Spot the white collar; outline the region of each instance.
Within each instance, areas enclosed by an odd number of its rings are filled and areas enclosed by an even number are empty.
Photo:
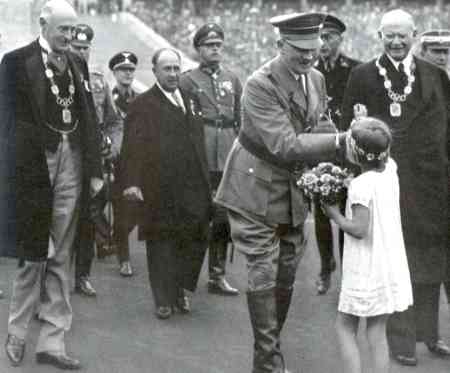
[[[174,106],[179,107],[179,105],[180,107],[179,102],[181,104],[181,108],[185,113],[185,109],[183,100],[179,89],[177,88],[174,92],[170,92],[166,90],[160,85],[158,81],[156,81],[156,84],[158,87],[166,97]],[[175,95],[177,97],[179,103],[176,103],[178,102],[174,99],[173,95]]]
[[[39,44],[41,47],[43,49],[49,53],[52,52],[52,49],[49,44],[47,40],[41,35],[40,35],[38,39]]]
[[[405,72],[409,74],[410,72],[411,74],[411,66],[413,61],[413,57],[411,52],[409,52],[405,58],[401,61],[397,61],[393,59],[390,55],[386,53],[387,56],[396,69],[398,70],[400,62],[401,63],[403,63]]]

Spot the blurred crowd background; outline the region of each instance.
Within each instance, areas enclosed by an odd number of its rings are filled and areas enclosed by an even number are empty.
[[[382,13],[391,7],[402,7],[414,15],[419,33],[434,28],[450,28],[450,0],[309,0],[133,0],[67,0],[75,5],[81,14],[102,15],[109,15],[125,11],[130,12],[194,60],[197,57],[192,45],[192,39],[196,29],[206,22],[217,22],[225,29],[224,63],[244,81],[253,70],[275,55],[275,43],[277,36],[268,21],[272,16],[288,12],[309,11],[331,12],[343,20],[348,28],[344,36],[343,51],[351,57],[364,61],[371,59],[381,51],[381,44],[376,36]],[[37,19],[37,12],[45,0],[0,0],[0,18],[7,19],[22,17]],[[19,15],[16,10],[18,3],[23,3],[22,11]],[[38,32],[36,23],[34,33]],[[14,7],[7,5],[14,3]]]
[[[188,55],[195,59],[195,53],[192,46],[192,38],[196,29],[204,23],[212,21],[221,24],[226,33],[224,63],[243,79],[263,62],[274,56],[276,35],[267,20],[272,16],[283,13],[305,10],[331,12],[343,20],[347,25],[343,47],[344,53],[363,61],[367,61],[381,51],[381,45],[377,38],[377,30],[383,12],[390,7],[401,7],[409,11],[414,15],[419,32],[435,28],[450,28],[450,2],[437,0],[423,1],[388,1],[310,0],[306,1],[294,0],[280,0],[276,1],[262,0],[247,1],[237,0],[141,0],[130,3],[129,10],[156,31]]]

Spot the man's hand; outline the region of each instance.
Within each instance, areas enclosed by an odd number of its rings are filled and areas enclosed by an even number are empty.
[[[104,182],[101,178],[94,177],[90,179],[90,193],[91,197],[95,197],[101,190],[103,188]]]
[[[143,195],[141,189],[138,187],[133,186],[124,190],[123,194],[124,198],[128,201],[144,201]]]
[[[366,106],[362,104],[358,103],[353,106],[354,116],[354,118],[357,119],[363,117],[367,117],[368,115],[368,111]]]

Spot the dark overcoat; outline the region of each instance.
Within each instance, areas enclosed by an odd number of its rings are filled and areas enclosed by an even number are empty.
[[[37,40],[26,46],[15,50],[3,56],[0,68],[0,118],[3,134],[7,139],[9,151],[8,158],[15,161],[9,170],[7,183],[14,189],[16,224],[16,245],[18,257],[32,261],[47,260],[51,220],[52,216],[53,192],[51,185],[45,152],[48,141],[48,130],[45,125],[46,103],[49,87],[49,82],[45,75],[41,48]],[[94,113],[87,66],[81,59],[71,52],[66,52],[69,66],[73,74],[76,94],[80,110],[80,120],[79,124],[83,169],[82,209],[87,205],[90,177],[102,178],[100,155],[100,135]]]
[[[377,117],[388,124],[393,134],[391,154],[397,163],[400,185],[400,201],[403,232],[410,270],[413,282],[422,283],[434,283],[442,281],[445,277],[446,258],[449,250],[447,242],[448,228],[448,127],[448,114],[446,88],[448,80],[443,71],[425,61],[414,58],[416,79],[411,93],[402,105],[402,115],[398,118],[390,116],[389,107],[391,102],[383,85],[383,78],[379,73],[374,60],[358,66],[353,69],[346,89],[343,107],[342,129],[347,129],[353,117],[353,106],[357,103],[366,105],[369,116]],[[386,68],[389,77],[395,78],[396,69],[384,54],[379,63]]]
[[[139,219],[139,239],[149,241],[154,241],[181,234],[194,242],[204,241],[205,245],[198,247],[191,245],[190,252],[184,254],[194,259],[192,265],[196,267],[192,288],[194,288],[205,252],[208,222],[211,216],[211,202],[208,170],[204,145],[203,128],[194,101],[183,93],[184,104],[187,110],[186,115],[168,100],[158,86],[154,84],[152,88],[140,95],[130,104],[124,127],[124,137],[121,156],[122,184],[124,189],[133,186],[139,187],[142,191],[144,200]]]

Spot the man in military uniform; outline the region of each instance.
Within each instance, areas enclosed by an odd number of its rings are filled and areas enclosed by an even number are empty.
[[[112,93],[115,106],[121,119],[121,123],[117,130],[112,135],[112,150],[115,167],[115,174],[116,178],[115,183],[113,203],[114,207],[114,233],[117,246],[117,253],[120,266],[120,275],[125,277],[132,276],[133,273],[130,261],[128,236],[136,224],[136,205],[123,199],[122,194],[120,148],[121,150],[123,135],[123,125],[128,109],[129,104],[136,98],[137,92],[133,90],[132,86],[138,61],[137,57],[133,52],[124,51],[118,53],[111,58],[109,62],[109,68],[113,72],[117,85],[113,88]]]
[[[436,65],[446,71],[450,78],[449,65],[450,39],[450,30],[431,30],[423,33],[420,37],[420,56],[426,60]],[[444,282],[444,287],[446,291],[448,304],[450,304],[450,280]],[[446,277],[450,279],[450,258],[448,258],[447,271],[449,275]]]
[[[343,39],[342,35],[346,29],[345,24],[338,18],[330,14],[326,14],[325,19],[321,33],[322,45],[319,58],[316,63],[316,68],[324,75],[327,89],[329,114],[333,122],[338,125],[341,114],[340,109],[346,85],[351,69],[360,62],[345,55],[341,52],[341,46]],[[326,294],[330,286],[331,274],[336,268],[336,262],[333,253],[333,242],[332,227],[329,219],[323,212],[317,205],[314,211],[316,239],[321,261],[321,270],[318,278],[316,282],[318,295]],[[343,232],[339,230],[339,247],[342,258],[343,240]]]
[[[107,241],[108,229],[109,227],[103,213],[105,198],[102,204],[99,197],[106,197],[104,189],[92,203],[88,212],[89,216],[82,220],[80,235],[78,235],[75,253],[76,258],[75,263],[75,291],[88,296],[95,296],[96,292],[89,279],[94,253],[94,237],[99,237],[103,236],[103,241]],[[111,93],[102,73],[98,71],[90,71],[91,91],[93,95],[95,110],[100,127],[104,131],[105,126],[114,126],[118,120],[112,101]],[[75,28],[73,37],[70,48],[73,52],[77,54],[89,64],[89,61],[94,31],[88,24],[78,24]],[[103,244],[98,241],[97,250],[102,250]],[[94,220],[97,224],[95,229],[93,224]],[[103,159],[103,164],[108,160]]]
[[[237,249],[245,255],[248,281],[247,290],[247,299],[249,314],[254,336],[253,373],[285,373],[284,359],[280,347],[280,335],[286,321],[291,302],[297,267],[306,247],[304,225],[307,215],[307,204],[301,191],[296,185],[296,180],[307,164],[334,160],[345,146],[345,134],[321,134],[310,133],[312,128],[320,125],[319,119],[326,109],[327,101],[325,82],[322,74],[313,68],[321,44],[319,32],[324,17],[316,13],[297,13],[275,17],[269,21],[279,29],[278,55],[254,72],[247,81],[242,94],[242,124],[238,139],[232,146],[216,196],[215,201],[228,209],[231,236]]]
[[[450,77],[449,62],[450,40],[450,30],[430,30],[422,34],[420,38],[420,56],[430,62],[435,64],[446,71]]]
[[[197,100],[201,108],[203,119],[206,151],[211,185],[214,194],[220,182],[227,156],[236,137],[240,126],[240,101],[242,90],[242,86],[236,75],[221,64],[224,35],[223,29],[217,24],[209,23],[201,27],[196,33],[193,40],[194,46],[200,58],[200,63],[199,67],[186,73],[181,77],[180,88],[191,93]],[[228,244],[230,240],[229,224],[224,208],[217,206],[210,226],[209,253],[209,277],[208,288],[209,292],[224,295],[238,295],[238,290],[232,287],[225,279],[225,270]]]

